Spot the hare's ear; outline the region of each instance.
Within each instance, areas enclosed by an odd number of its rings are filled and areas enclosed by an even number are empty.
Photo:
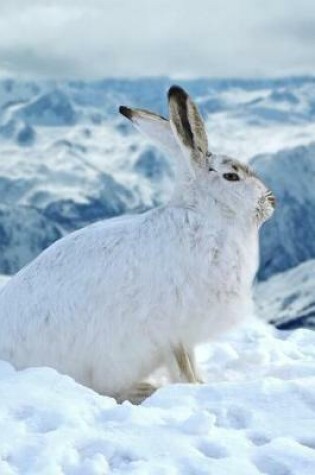
[[[182,154],[181,150],[175,138],[169,122],[166,118],[146,110],[140,109],[132,109],[121,105],[119,112],[131,121],[136,128],[142,133],[154,142],[169,155],[174,157],[177,155]]]
[[[168,94],[170,117],[171,125],[178,142],[183,151],[188,158],[200,166],[205,166],[207,161],[208,141],[203,120],[195,104],[186,92],[180,86],[172,86],[169,90]]]

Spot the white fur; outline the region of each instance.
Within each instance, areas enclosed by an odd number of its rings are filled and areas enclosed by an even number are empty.
[[[50,366],[73,377],[78,381],[104,394],[120,396],[160,366],[169,364],[173,348],[180,344],[191,350],[196,344],[206,341],[231,328],[245,317],[251,304],[251,285],[258,263],[258,233],[259,221],[256,208],[267,190],[255,176],[248,176],[236,183],[225,181],[221,173],[232,168],[221,155],[203,159],[206,164],[211,163],[216,170],[209,172],[196,158],[196,151],[192,150],[185,179],[180,182],[173,200],[167,205],[137,216],[128,216],[100,222],[73,233],[55,243],[9,281],[0,294],[0,358],[6,359],[19,368],[30,366]],[[183,145],[179,136],[177,140],[179,151]],[[192,120],[191,125],[194,133],[198,133]],[[171,105],[171,121],[174,112]],[[170,128],[167,122],[168,140]]]

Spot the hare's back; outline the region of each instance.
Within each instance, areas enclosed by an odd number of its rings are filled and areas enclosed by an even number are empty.
[[[141,226],[142,216],[140,215],[112,219],[96,223],[70,234],[56,242],[44,251],[33,261],[14,276],[10,280],[0,292],[0,321],[18,318],[19,320],[28,314],[43,314],[67,311],[71,307],[80,307],[81,303],[89,298],[99,299],[105,288],[110,286],[114,282],[117,271],[124,266],[128,260],[128,255],[132,256],[133,243]]]

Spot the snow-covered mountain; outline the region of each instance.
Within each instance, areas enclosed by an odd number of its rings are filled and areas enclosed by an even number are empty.
[[[252,161],[252,165],[276,195],[278,205],[273,219],[265,224],[261,233],[261,267],[258,275],[259,279],[265,279],[274,274],[291,268],[302,262],[315,257],[315,142],[308,145],[282,150],[274,154],[266,154],[255,157]]]
[[[172,189],[173,172],[171,157],[165,157],[134,130],[118,112],[119,105],[123,104],[150,109],[167,115],[165,94],[172,80],[168,78],[151,79],[55,82],[51,81],[25,82],[10,80],[0,80],[0,273],[12,274],[32,259],[54,240],[68,232],[94,221],[127,212],[136,213],[164,202]],[[246,161],[252,160],[253,165],[275,192],[279,203],[274,219],[264,227],[261,240],[262,248],[259,276],[262,280],[315,256],[314,234],[315,228],[314,208],[315,136],[315,78],[304,77],[272,80],[187,80],[179,82],[193,95],[205,118],[209,136],[210,148]]]
[[[274,324],[278,329],[294,329],[300,327],[307,327],[315,330],[315,260],[311,259],[301,264],[294,268],[282,273],[274,275],[270,279],[255,286],[255,297],[258,315],[264,320]]]
[[[15,118],[21,119],[29,125],[34,125],[51,127],[56,126],[72,126],[77,122],[78,118],[75,109],[66,93],[58,89],[54,89],[51,91],[38,95],[33,99],[25,103],[11,107],[11,111],[10,111]]]
[[[28,262],[43,249],[47,247],[56,240],[61,237],[61,232],[55,224],[35,208],[28,206],[9,206],[0,205],[0,252],[2,256],[2,272],[6,274],[10,274],[23,266],[25,262]]]

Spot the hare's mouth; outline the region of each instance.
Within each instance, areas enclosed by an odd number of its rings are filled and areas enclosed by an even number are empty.
[[[262,222],[265,221],[271,217],[273,213],[276,206],[276,201],[275,197],[271,191],[268,191],[264,196],[259,199],[258,204],[256,210],[256,215],[258,219],[258,221]]]

